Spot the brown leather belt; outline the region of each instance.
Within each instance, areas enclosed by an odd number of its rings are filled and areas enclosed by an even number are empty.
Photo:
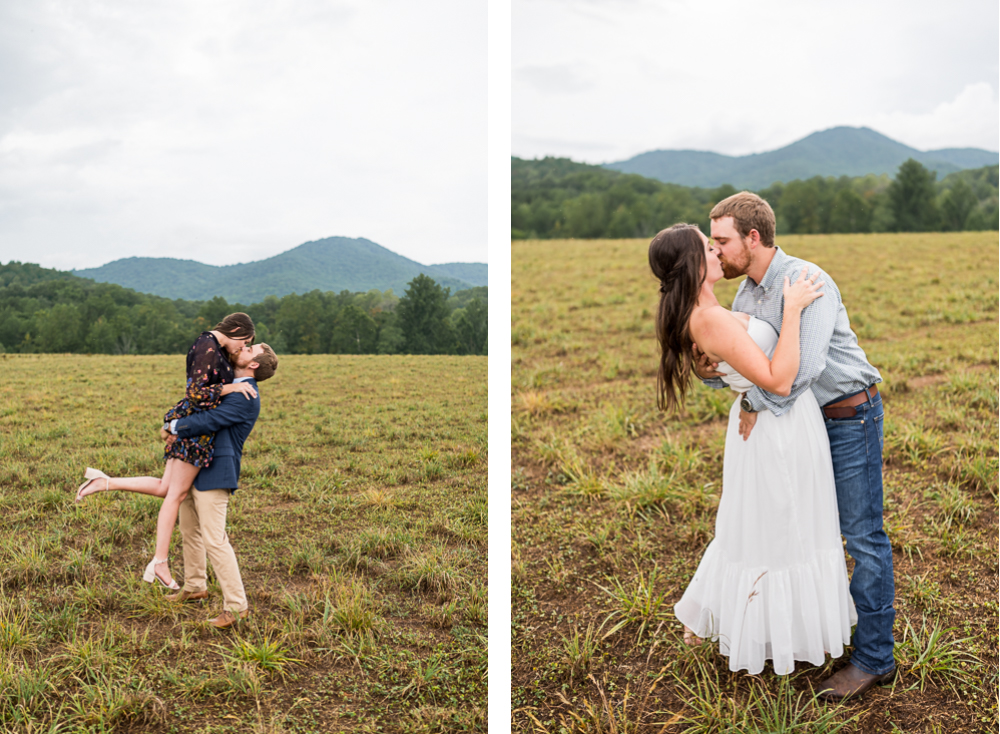
[[[824,415],[828,418],[848,418],[853,417],[858,413],[855,407],[875,398],[878,394],[878,390],[877,385],[873,385],[855,394],[835,403],[822,408]]]

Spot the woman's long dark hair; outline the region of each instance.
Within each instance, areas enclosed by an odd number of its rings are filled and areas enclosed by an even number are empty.
[[[648,256],[651,269],[660,282],[660,299],[656,316],[656,332],[661,351],[660,363],[657,378],[657,405],[662,410],[679,408],[690,384],[693,358],[689,322],[704,281],[706,266],[704,245],[696,225],[676,224],[656,234],[650,244]]]
[[[245,339],[255,337],[255,327],[251,318],[248,314],[241,312],[235,312],[227,316],[214,327],[214,330],[218,331],[233,339]]]
[[[236,312],[228,315],[213,328],[232,339],[251,339],[251,344],[255,337],[255,327],[251,318],[248,314],[241,312]],[[235,366],[237,359],[237,355],[230,354],[227,350],[222,350],[231,364]]]

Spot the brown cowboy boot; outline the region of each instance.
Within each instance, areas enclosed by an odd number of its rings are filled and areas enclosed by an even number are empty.
[[[820,684],[819,698],[829,701],[838,701],[853,697],[859,696],[877,684],[884,684],[890,682],[895,677],[896,669],[881,675],[867,673],[851,664],[849,664]]]

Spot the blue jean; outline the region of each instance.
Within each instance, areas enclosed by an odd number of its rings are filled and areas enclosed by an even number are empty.
[[[878,675],[891,671],[895,666],[893,653],[894,589],[892,549],[883,525],[882,453],[884,413],[880,394],[856,407],[857,415],[850,418],[824,418],[830,441],[839,510],[841,532],[845,537],[847,551],[856,562],[849,588],[857,609],[858,621],[852,640],[854,647],[851,663],[865,672]]]

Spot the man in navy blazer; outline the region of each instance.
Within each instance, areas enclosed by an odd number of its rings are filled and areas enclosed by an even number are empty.
[[[238,487],[243,446],[253,427],[260,411],[258,383],[271,377],[277,368],[277,357],[267,344],[245,347],[236,358],[234,382],[248,381],[258,393],[254,396],[238,392],[226,395],[215,409],[198,412],[170,422],[169,433],[184,438],[215,433],[212,463],[200,471],[187,498],[180,504],[179,521],[183,544],[185,584],[181,591],[166,598],[178,601],[207,599],[207,567],[206,560],[210,560],[223,594],[223,612],[209,622],[219,628],[226,628],[248,615],[248,604],[236,557],[225,530],[227,509],[231,495]]]

